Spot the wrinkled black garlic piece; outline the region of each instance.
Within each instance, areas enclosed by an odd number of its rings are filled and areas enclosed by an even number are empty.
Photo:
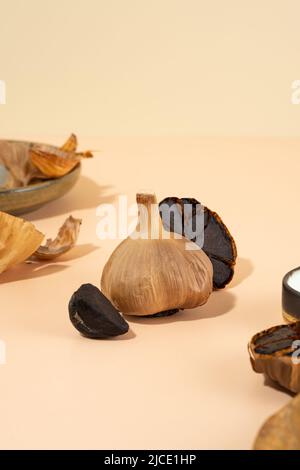
[[[160,213],[163,223],[165,229],[182,235],[199,245],[210,259],[213,266],[213,284],[215,289],[219,289],[223,288],[232,280],[237,254],[236,245],[234,240],[228,229],[218,214],[203,206],[195,198],[186,198],[168,197],[160,202]],[[203,211],[203,223],[196,224],[196,217]],[[171,216],[165,208],[172,208]]]
[[[273,327],[258,333],[252,338],[248,346],[251,364],[254,371],[258,373],[262,373],[270,379],[285,388],[295,393],[300,393],[300,321],[285,325],[281,325]]]
[[[83,284],[72,296],[69,303],[69,317],[74,327],[83,335],[90,338],[96,338],[101,339],[121,335],[127,333],[129,328],[128,324],[107,298],[103,295],[99,289],[91,284]]]

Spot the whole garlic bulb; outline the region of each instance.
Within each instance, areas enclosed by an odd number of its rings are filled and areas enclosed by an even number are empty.
[[[105,266],[102,274],[101,285],[102,292],[108,297],[117,309],[123,313],[127,314],[143,316],[175,309],[185,309],[197,307],[205,303],[212,291],[213,268],[211,262],[205,253],[194,244],[183,237],[166,232],[162,225],[155,194],[137,194],[137,201],[139,208],[139,219],[136,231],[119,245],[112,254]]]

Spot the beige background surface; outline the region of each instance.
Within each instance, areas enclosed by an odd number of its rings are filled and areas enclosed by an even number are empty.
[[[51,237],[69,213],[83,218],[78,248],[54,264],[36,266],[22,265],[1,276],[0,338],[7,343],[7,364],[0,367],[0,448],[250,448],[257,430],[265,419],[288,401],[288,395],[265,385],[263,378],[251,371],[246,346],[251,336],[261,329],[281,322],[281,278],[286,271],[300,264],[298,202],[300,163],[299,119],[300,106],[291,105],[291,82],[299,78],[299,23],[300,5],[298,0],[207,1],[191,0],[43,0],[0,0],[0,79],[7,81],[7,104],[0,107],[0,137],[22,138],[61,143],[71,131],[78,133],[82,147],[101,150],[93,161],[85,161],[81,181],[66,197],[27,217]],[[169,195],[192,195],[220,213],[236,237],[239,254],[236,276],[230,288],[213,294],[206,306],[163,320],[132,320],[130,333],[124,338],[106,341],[81,339],[68,320],[67,304],[72,292],[85,282],[99,283],[102,267],[118,241],[99,241],[96,236],[96,205],[106,202],[117,203],[118,194],[126,194],[133,203],[136,191],[142,188],[155,190],[159,199]],[[196,138],[208,136],[258,136],[254,138]]]
[[[83,176],[77,186],[64,198],[28,216],[47,236],[52,236],[68,214],[83,218],[83,223],[78,246],[55,263],[47,265],[22,265],[1,275],[0,337],[7,344],[7,364],[0,367],[0,448],[7,448],[250,448],[259,427],[266,418],[289,400],[288,394],[264,384],[263,377],[252,372],[247,353],[247,342],[257,331],[281,322],[281,279],[286,271],[300,264],[298,203],[300,141],[296,139],[255,139],[108,138],[104,139],[81,139],[82,147],[94,146],[103,150],[95,159],[84,162]],[[117,202],[118,194],[126,194],[133,203],[136,189],[149,188],[155,190],[159,199],[172,194],[193,196],[220,213],[236,238],[239,256],[235,278],[228,289],[214,293],[204,307],[181,313],[168,319],[130,320],[130,334],[119,339],[104,341],[95,341],[82,338],[68,320],[67,304],[71,295],[82,283],[90,282],[98,285],[103,265],[119,241],[99,241],[95,234],[97,222],[95,207],[102,202]],[[52,143],[61,143],[62,137]]]
[[[0,108],[1,134],[7,136],[50,135],[66,133],[71,129],[82,135],[237,135],[299,135],[300,106],[291,105],[291,82],[300,78],[299,56],[300,52],[300,35],[299,28],[300,4],[298,0],[45,0],[0,0],[1,25],[0,32],[0,78],[7,81],[7,105]]]

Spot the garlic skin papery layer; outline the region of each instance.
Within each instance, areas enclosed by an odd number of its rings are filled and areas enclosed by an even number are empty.
[[[22,219],[0,211],[0,273],[1,273],[13,265],[23,262],[35,252],[42,242],[44,235],[36,229],[33,224]]]
[[[120,244],[112,254],[105,266],[102,274],[101,287],[103,293],[121,313],[131,315],[149,315],[174,309],[187,309],[199,306],[206,302],[212,291],[213,285],[212,281],[213,271],[211,262],[207,256],[197,245],[178,235],[168,232],[163,228],[155,195],[151,194],[137,194],[137,201],[139,208],[139,217],[136,231]]]

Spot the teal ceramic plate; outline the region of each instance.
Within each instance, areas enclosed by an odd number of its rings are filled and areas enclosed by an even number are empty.
[[[50,202],[61,197],[69,191],[75,184],[80,176],[81,167],[80,164],[69,173],[62,177],[56,179],[48,180],[32,184],[25,187],[10,189],[0,189],[0,210],[14,215],[18,215],[33,211]],[[4,184],[8,175],[6,169],[0,165],[0,187]]]

